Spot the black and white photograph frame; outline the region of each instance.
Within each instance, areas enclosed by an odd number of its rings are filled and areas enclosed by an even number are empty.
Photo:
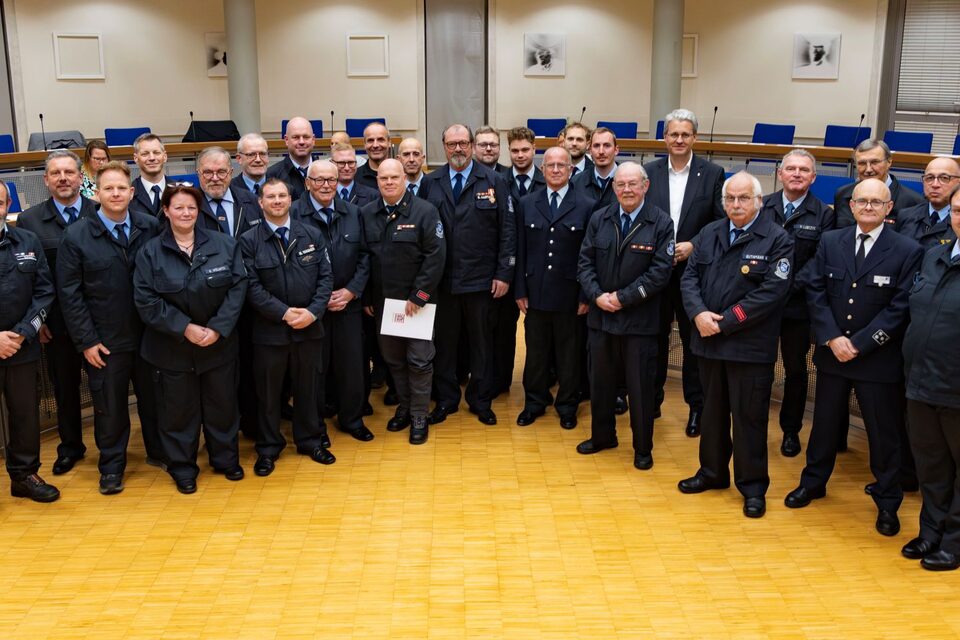
[[[839,69],[841,37],[841,33],[795,33],[792,70],[792,79],[836,80],[839,76]]]
[[[224,32],[209,32],[205,34],[205,58],[208,77],[227,77],[227,56],[226,37]]]
[[[524,33],[523,61],[524,75],[528,77],[565,77],[566,43],[566,34],[548,33]]]

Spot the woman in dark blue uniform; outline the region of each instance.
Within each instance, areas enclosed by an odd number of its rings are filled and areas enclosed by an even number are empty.
[[[196,226],[201,196],[200,191],[188,186],[168,185],[161,199],[164,214],[169,223],[160,234],[144,246],[137,258],[134,279],[135,304],[146,326],[141,349],[143,358],[152,365],[157,394],[161,441],[167,460],[168,470],[181,493],[196,492],[197,462],[201,421],[211,467],[231,480],[240,480],[245,476],[238,457],[238,414],[236,393],[238,344],[235,326],[244,302],[247,284],[239,247],[233,237]]]

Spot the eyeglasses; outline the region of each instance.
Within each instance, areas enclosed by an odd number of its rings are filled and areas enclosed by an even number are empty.
[[[546,163],[543,165],[543,169],[554,171],[564,170],[569,169],[570,165],[567,163],[563,163],[558,162],[554,163]]]
[[[491,149],[500,147],[500,142],[479,142],[481,143],[476,143],[476,147],[482,149]]]
[[[177,181],[175,182],[167,182],[167,187],[192,187],[195,185],[191,182],[187,181]]]
[[[811,168],[804,166],[783,166],[781,169],[782,172],[787,173],[797,173],[805,175],[811,174],[814,172]]]
[[[922,177],[922,181],[926,184],[931,184],[938,181],[941,184],[946,184],[960,178],[960,176],[948,174],[924,174]]]
[[[215,177],[221,179],[227,178],[230,174],[230,170],[224,169],[215,170],[203,170],[200,174],[202,177],[208,180]]]
[[[759,197],[754,195],[727,195],[722,197],[725,204],[731,204],[738,203],[741,204],[745,204]]]
[[[339,179],[336,177],[317,177],[307,176],[306,179],[316,185],[321,186],[325,184],[331,185],[335,185]]]
[[[877,159],[857,160],[855,164],[858,167],[872,167],[890,163],[889,159]]]
[[[688,133],[684,132],[674,132],[672,133],[668,133],[665,137],[670,140],[687,140],[693,138],[695,134]]]
[[[892,202],[891,200],[867,199],[859,198],[851,200],[851,201],[854,206],[861,209],[866,208],[880,209],[886,204]]]
[[[449,142],[445,142],[444,145],[448,150],[454,150],[458,148],[465,149],[469,148],[473,144],[469,141],[453,141]]]
[[[340,168],[351,167],[356,167],[357,163],[356,160],[348,161],[340,160],[342,161],[333,161],[334,164]]]
[[[266,159],[270,156],[266,151],[262,152],[256,151],[258,152],[241,152],[239,155],[243,156],[244,158],[251,159],[261,158]]]

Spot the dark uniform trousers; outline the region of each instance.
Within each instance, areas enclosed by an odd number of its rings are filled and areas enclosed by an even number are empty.
[[[523,378],[525,397],[525,408],[534,411],[540,411],[553,404],[560,416],[575,416],[579,402],[579,394],[583,383],[581,379],[585,321],[582,317],[568,311],[545,311],[528,308],[524,322],[526,350]],[[555,404],[550,389],[552,385],[548,362],[555,362],[557,378],[559,385]]]
[[[658,352],[656,362],[655,382],[658,395],[656,401],[657,407],[663,402],[663,389],[666,381],[669,362],[669,348],[672,331],[672,324],[675,316],[682,346],[682,386],[684,402],[693,410],[702,412],[704,401],[704,394],[697,362],[697,356],[690,351],[691,322],[684,310],[680,288],[680,281],[687,262],[683,262],[674,267],[668,284],[661,297],[660,318],[660,331],[658,335]]]
[[[494,300],[489,292],[453,294],[448,291],[441,294],[442,303],[437,306],[435,328],[435,342],[441,346],[436,357],[436,398],[438,405],[454,408],[459,405],[461,394],[460,386],[456,375],[457,346],[463,329],[471,339],[469,344],[470,370],[472,374],[464,392],[468,406],[475,411],[489,410],[494,396],[492,373],[492,319]]]
[[[492,392],[494,396],[503,392],[507,392],[512,384],[516,351],[516,331],[520,312],[511,290],[507,295],[492,300],[493,325],[492,354]]]
[[[785,374],[782,400],[779,415],[780,426],[784,433],[798,433],[802,427],[802,421],[806,408],[808,389],[807,355],[810,349],[811,326],[808,319],[783,318],[780,331],[780,351]]]
[[[592,424],[592,439],[596,445],[607,446],[616,442],[616,417],[614,410],[618,388],[608,382],[624,377],[629,401],[630,423],[633,434],[633,448],[636,453],[649,454],[652,450],[654,398],[653,388],[657,347],[657,340],[654,336],[632,335],[617,335],[595,329],[588,329],[588,351],[591,376],[590,381]]]
[[[923,502],[920,514],[920,537],[939,545],[943,549],[955,554],[960,554],[960,465],[960,408],[933,405],[908,398],[909,438],[917,464],[917,470]]]
[[[359,302],[352,302],[342,311],[336,312],[326,311],[323,317],[324,335],[322,340],[321,369],[321,382],[319,386],[318,405],[321,411],[330,401],[327,394],[332,390],[335,395],[340,428],[350,431],[356,430],[363,426],[362,418],[364,404],[369,393],[369,386],[362,385],[365,375],[369,385],[369,367],[364,371],[364,353],[361,317],[370,317],[360,311]],[[325,426],[320,425],[325,433]]]
[[[379,341],[382,355],[390,368],[400,401],[396,415],[408,414],[413,418],[426,417],[428,413],[433,377],[433,361],[436,351],[432,341],[417,339],[410,339],[380,334]],[[409,407],[404,405],[409,397]],[[378,316],[377,323],[382,320]]]
[[[39,402],[39,359],[34,361],[10,366],[0,364],[0,387],[7,406],[9,421],[9,439],[5,451],[7,473],[12,479],[19,480],[35,473],[40,469],[40,434],[38,406]]]
[[[60,443],[57,448],[58,456],[82,457],[86,450],[82,437],[81,402],[81,395],[82,372],[85,360],[82,354],[78,352],[67,331],[52,331],[53,339],[44,345],[47,359],[48,373],[52,383],[57,410],[58,428]]]
[[[253,344],[254,379],[258,397],[258,430],[256,449],[259,455],[276,458],[287,445],[280,428],[282,402],[286,402],[286,397],[282,393],[285,379],[289,371],[290,389],[294,398],[293,411],[293,438],[298,450],[310,452],[321,446],[320,414],[317,396],[320,385],[321,357],[323,349],[322,341],[318,339],[291,343],[284,345]]]

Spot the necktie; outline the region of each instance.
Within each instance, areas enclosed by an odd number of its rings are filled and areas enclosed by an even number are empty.
[[[323,207],[320,211],[322,221],[326,224],[329,225],[332,215],[333,209],[327,207]]]
[[[126,231],[127,223],[122,223],[114,226],[116,237],[118,241],[124,248],[128,248],[128,237]]]
[[[597,181],[598,185],[601,191],[605,190],[610,180],[610,178],[599,178],[598,176]]]
[[[855,264],[857,271],[861,268],[866,256],[865,243],[870,237],[868,234],[862,233],[858,236],[860,244],[855,257]]]
[[[68,226],[72,224],[77,221],[78,217],[78,213],[75,207],[70,206],[64,208],[64,212],[68,217],[67,224]]]
[[[306,178],[307,173],[307,169],[302,167],[297,167],[297,171],[301,174],[302,178]]]
[[[559,196],[558,192],[554,191],[551,195],[550,202],[550,206],[552,218],[556,219],[558,213],[559,205]]]
[[[743,234],[745,232],[744,229],[738,228],[733,228],[730,233],[730,244],[733,245]]]
[[[960,254],[956,254],[951,257],[951,264],[954,265],[960,263]]]
[[[785,215],[785,219],[789,219],[794,213],[796,208],[792,202],[786,204],[784,211]]]
[[[928,222],[929,227],[933,227],[940,222],[940,218],[939,211],[934,210],[930,215],[929,224]]]
[[[411,195],[416,196],[417,194],[416,189],[416,185],[412,183],[407,185],[407,190]]]
[[[253,189],[254,194],[258,196],[260,195],[260,193],[261,187],[259,183],[255,183]]]
[[[529,178],[529,176],[521,174],[516,177],[518,184],[518,189],[520,196],[526,195],[527,191],[526,183]]]
[[[455,201],[459,200],[463,187],[463,176],[461,173],[457,173],[454,178],[453,193]]]
[[[223,233],[230,234],[229,223],[227,219],[227,215],[221,199],[214,199],[213,201],[216,205],[215,214],[220,228]]]
[[[276,231],[276,235],[277,235],[284,249],[288,248],[287,234],[288,230],[286,227],[278,227]]]
[[[575,165],[572,169],[571,177],[576,176],[577,174],[580,170],[580,168],[576,166]]]
[[[346,201],[349,201],[349,196],[350,194],[347,188],[342,188],[340,191],[340,198]]]
[[[386,205],[386,209],[387,213],[391,216],[395,213],[397,209],[397,205]]]
[[[155,213],[159,213],[160,209],[161,199],[161,191],[159,185],[154,185],[151,189],[153,196],[153,205]]]
[[[629,214],[621,214],[621,239],[625,239],[630,230],[631,224],[631,220]]]

